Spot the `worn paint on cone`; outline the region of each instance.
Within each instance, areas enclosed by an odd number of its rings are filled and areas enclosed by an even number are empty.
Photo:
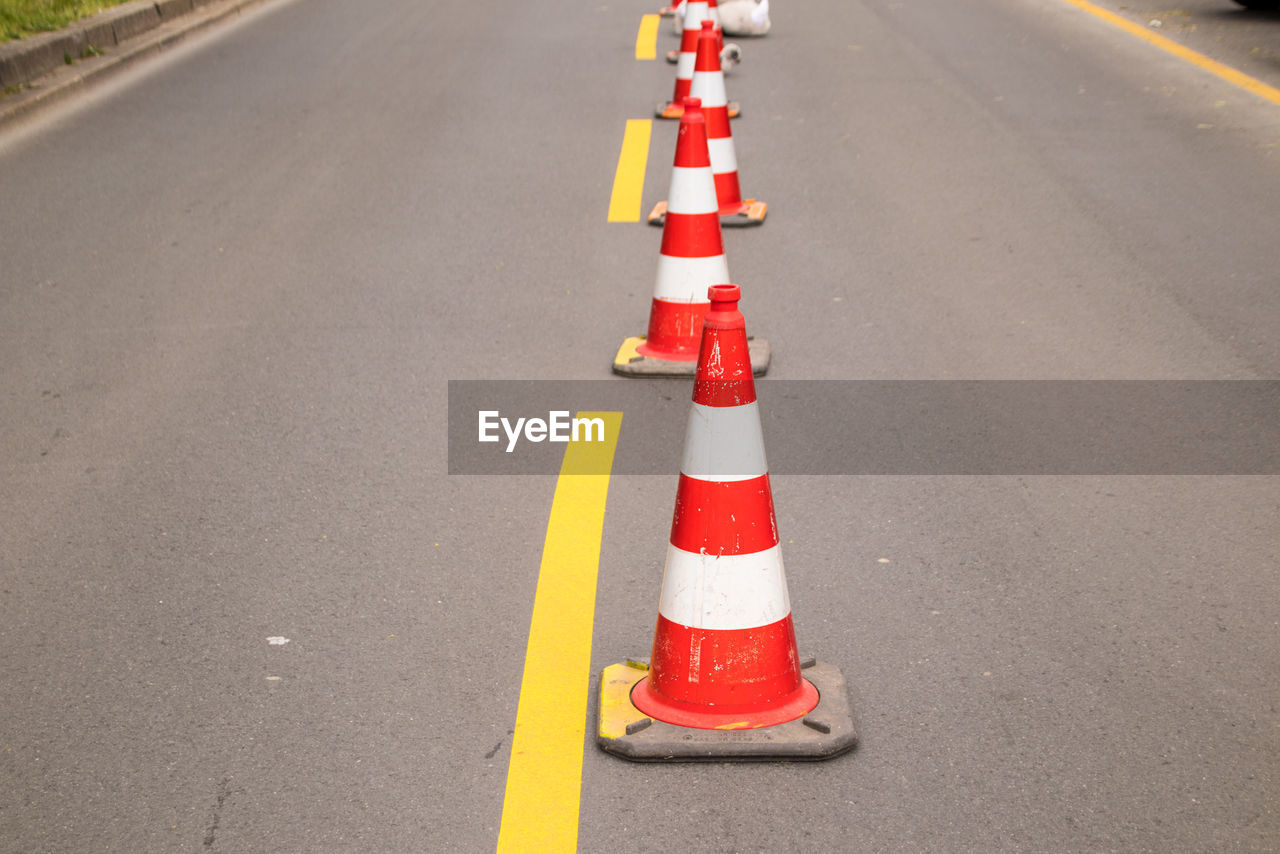
[[[800,717],[818,703],[817,690],[801,676],[774,514],[743,316],[737,309],[740,287],[721,283],[708,289],[712,303],[704,320],[702,342],[668,552],[649,678],[637,686],[632,699],[638,708],[660,721],[696,728],[750,728],[773,725]]]
[[[745,322],[737,307],[741,292],[736,284],[710,286],[693,393],[650,662],[610,666],[602,675],[597,742],[606,750],[635,760],[690,759],[826,758],[851,749],[856,743],[843,677],[832,666],[815,663],[806,679],[797,648],[772,499]]]

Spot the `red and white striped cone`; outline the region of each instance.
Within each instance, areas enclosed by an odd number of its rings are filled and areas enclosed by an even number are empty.
[[[710,19],[713,23],[717,39],[717,49],[721,54],[722,62],[726,56],[726,46],[718,5],[718,0],[707,0],[707,10],[706,19]],[[683,34],[685,6],[688,0],[683,0],[680,5],[671,9],[673,14],[679,19],[673,23],[679,33]],[[728,55],[732,56],[735,63],[741,59],[741,49],[736,45],[730,45]],[[669,64],[677,64],[680,50],[667,51],[666,59]]]
[[[706,126],[698,98],[686,98],[679,130],[669,192],[668,214],[665,221],[647,335],[625,339],[615,356],[613,371],[626,376],[692,376],[695,372],[702,332],[702,319],[709,307],[705,295],[709,286],[729,280],[719,221],[715,187],[706,140]],[[766,341],[753,342],[753,364],[761,374],[767,369],[770,355]]]
[[[743,317],[737,309],[739,286],[722,284],[709,288],[712,305],[703,322],[704,344],[695,383],[648,679],[636,686],[631,698],[637,708],[654,718],[680,726],[713,729],[726,725],[749,728],[775,725],[800,717],[817,705],[818,691],[802,678],[778,538]]]
[[[684,98],[688,96],[691,88],[693,71],[696,59],[697,39],[700,32],[700,21],[707,16],[707,0],[687,0],[684,4],[681,32],[681,45],[678,55],[676,76],[673,93],[670,101],[657,107],[654,114],[659,118],[678,119],[682,115]]]
[[[721,227],[739,227],[761,225],[767,214],[767,203],[753,198],[743,199],[739,181],[737,160],[728,113],[726,92],[718,54],[715,49],[713,34],[708,21],[703,21],[692,84],[692,95],[700,99],[706,124],[711,165],[714,178]],[[651,225],[661,225],[665,220],[666,202],[658,202],[647,219]]]
[[[689,95],[692,84],[698,41],[701,29],[701,22],[709,17],[707,0],[686,0],[680,50],[678,55],[676,77],[672,98],[669,102],[656,106],[655,117],[666,119],[678,119],[682,114],[684,97]],[[737,117],[740,107],[735,103],[729,105],[730,117]]]
[[[852,748],[856,742],[843,676],[828,664],[805,667],[798,654],[776,523],[743,315],[738,310],[739,286],[720,283],[709,288],[710,307],[705,320],[651,658],[647,667],[630,662],[606,668],[602,681],[598,742],[607,750],[632,758],[823,758]],[[769,735],[752,737],[748,733],[767,729]]]

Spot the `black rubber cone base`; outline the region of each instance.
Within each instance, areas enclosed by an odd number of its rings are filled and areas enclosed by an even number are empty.
[[[696,375],[697,361],[673,361],[658,359],[640,354],[636,348],[644,341],[643,335],[626,338],[622,343],[615,357],[612,367],[613,372],[622,376],[639,377],[654,376],[691,377]],[[766,339],[748,337],[749,356],[754,377],[766,374],[771,361],[771,349]]]
[[[820,691],[819,705],[800,719],[780,725],[755,729],[707,730],[677,726],[653,719],[636,709],[630,698],[633,687],[648,674],[648,665],[635,659],[606,667],[601,675],[597,735],[597,743],[604,751],[637,762],[716,761],[813,761],[831,758],[852,750],[857,743],[847,685],[837,667],[810,659],[802,664],[802,675]]]

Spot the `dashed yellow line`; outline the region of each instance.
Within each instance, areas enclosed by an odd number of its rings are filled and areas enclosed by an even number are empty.
[[[623,141],[615,175],[608,214],[608,222],[639,222],[641,217],[642,194],[652,127],[652,120],[627,120]]]
[[[1280,105],[1280,90],[1246,74],[1177,43],[1117,14],[1097,6],[1087,0],[1063,0],[1068,3],[1179,58],[1215,75],[1222,79],[1275,104]]]
[[[498,853],[535,852],[542,854],[571,854],[576,851],[595,597],[603,521],[611,468],[622,418],[622,412],[582,412],[578,417],[603,419],[605,426],[604,441],[572,441],[567,447],[554,494],[535,595],[497,849]]]
[[[657,36],[660,20],[660,16],[656,14],[646,14],[642,16],[637,34],[635,46],[635,59],[640,60],[656,60],[656,48]]]

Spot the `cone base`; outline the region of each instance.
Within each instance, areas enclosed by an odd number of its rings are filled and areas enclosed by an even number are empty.
[[[767,214],[767,203],[756,199],[746,199],[739,205],[731,209],[721,209],[719,213],[721,228],[758,226],[762,224]]]
[[[756,199],[746,199],[741,204],[728,206],[719,210],[719,220],[722,228],[746,227],[761,225],[767,215],[767,203]],[[648,224],[659,227],[664,226],[668,203],[664,200],[657,203],[647,217]]]
[[[645,341],[644,336],[633,336],[623,341],[615,357],[612,367],[613,372],[622,376],[639,377],[664,376],[683,377],[695,377],[697,368],[696,354],[691,362],[667,360],[642,355],[637,348]],[[754,377],[766,375],[771,362],[771,349],[767,340],[753,337],[748,339],[748,351]]]
[[[658,103],[655,109],[655,118],[668,119],[678,120],[683,116],[684,108],[682,103],[668,102]],[[727,113],[730,118],[737,118],[740,114],[740,104],[734,100],[727,103]]]
[[[632,689],[647,676],[648,665],[636,659],[606,667],[601,675],[596,743],[605,751],[632,761],[718,761],[823,760],[851,751],[858,742],[844,676],[832,665],[811,660],[802,663],[803,676],[819,693],[818,705],[798,719],[774,726],[751,729],[718,730],[684,727],[657,721],[637,709],[631,701]]]
[[[786,701],[775,706],[746,708],[718,707],[713,712],[704,706],[670,700],[652,689],[652,680],[643,680],[634,687],[631,698],[632,705],[655,720],[683,727],[712,730],[740,730],[766,728],[788,723],[803,717],[817,705],[819,695],[813,684],[801,678],[799,687]]]

